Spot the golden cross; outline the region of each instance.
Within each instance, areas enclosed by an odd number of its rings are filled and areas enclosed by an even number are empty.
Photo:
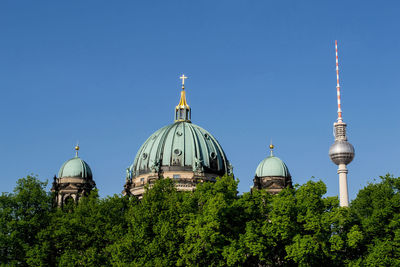
[[[183,74],[180,78],[181,80],[182,78],[182,86],[184,86],[185,79],[189,78],[187,77]]]

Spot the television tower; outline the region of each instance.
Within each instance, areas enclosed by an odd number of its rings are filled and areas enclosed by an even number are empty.
[[[329,152],[330,159],[338,166],[339,182],[339,189],[340,207],[348,207],[349,203],[348,192],[347,179],[347,175],[348,171],[346,166],[352,161],[355,155],[355,151],[353,146],[347,141],[346,130],[346,123],[343,122],[342,117],[340,94],[339,76],[338,57],[337,41],[335,41],[336,61],[337,88],[338,115],[337,122],[334,123],[334,132],[335,140],[334,144],[330,147]]]

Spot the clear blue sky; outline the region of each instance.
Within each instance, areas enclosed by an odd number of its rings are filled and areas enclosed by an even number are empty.
[[[121,193],[125,179],[125,170],[132,162],[138,149],[150,134],[173,121],[173,110],[179,99],[180,85],[179,77],[183,72],[187,77],[187,99],[192,108],[192,121],[211,132],[219,140],[234,168],[234,173],[240,180],[240,192],[249,191],[257,164],[267,155],[270,138],[276,146],[275,154],[286,162],[296,183],[303,184],[313,176],[324,181],[328,187],[328,195],[338,195],[337,167],[328,158],[328,150],[333,141],[332,126],[337,117],[334,41],[338,39],[343,116],[348,125],[348,136],[356,151],[356,158],[349,166],[349,190],[351,198],[370,181],[389,172],[400,177],[399,135],[400,63],[400,4],[395,1],[97,1],[0,1],[0,119],[1,123],[0,140],[1,161],[0,192],[13,190],[17,179],[32,173],[51,182],[63,162],[74,156],[73,147],[79,139],[81,147],[81,157],[90,164],[101,196]]]

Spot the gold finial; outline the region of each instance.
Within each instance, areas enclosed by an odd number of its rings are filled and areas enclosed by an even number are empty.
[[[78,152],[80,148],[78,143],[75,147],[76,153],[76,157],[78,157]]]
[[[179,78],[182,79],[182,87],[181,96],[178,106],[176,106],[176,109],[185,108],[189,108],[188,104],[187,104],[185,92],[184,87],[184,86],[185,79],[189,78],[184,75],[184,74]]]
[[[273,156],[273,152],[274,146],[272,143],[272,139],[271,142],[269,146],[270,150],[270,156],[272,157]]]
[[[187,77],[183,74],[180,78],[182,81],[182,89],[184,89],[184,85],[185,79],[189,78]]]

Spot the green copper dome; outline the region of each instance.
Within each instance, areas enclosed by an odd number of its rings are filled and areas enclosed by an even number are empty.
[[[140,148],[133,163],[128,170],[129,177],[135,177],[139,175],[152,172],[167,171],[184,171],[203,172],[221,175],[231,172],[229,163],[223,150],[218,142],[209,132],[187,120],[185,121],[178,121],[162,128],[151,135]]]
[[[89,179],[92,179],[92,172],[89,166],[85,161],[80,158],[76,156],[76,157],[73,158],[65,162],[60,169],[58,174],[58,178],[73,177],[77,177]]]
[[[256,176],[259,177],[291,177],[291,176],[288,169],[286,165],[282,160],[272,155],[261,161],[256,170]]]

